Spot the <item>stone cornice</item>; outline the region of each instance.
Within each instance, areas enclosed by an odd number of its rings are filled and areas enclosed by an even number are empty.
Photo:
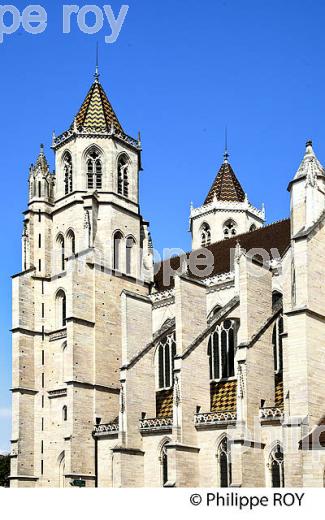
[[[121,293],[121,295],[125,295],[136,300],[140,300],[146,303],[152,304],[151,300],[152,299],[148,296],[137,293],[124,289],[123,289]]]
[[[247,212],[256,217],[263,223],[265,220],[265,212],[264,207],[260,210],[259,210],[250,204],[247,199],[243,202],[227,201],[222,201],[215,199],[214,201],[208,204],[203,205],[197,208],[191,208],[190,219],[194,219],[204,215],[222,211],[226,211]]]
[[[115,139],[121,142],[133,150],[137,152],[141,152],[141,144],[135,139],[113,128],[111,131],[103,130],[95,130],[91,128],[83,127],[76,128],[71,128],[65,132],[58,136],[53,138],[53,140],[51,148],[54,150],[58,150],[69,142],[78,138],[83,138],[96,139],[100,138],[105,139]]]
[[[69,322],[76,323],[82,325],[88,326],[89,327],[93,327],[95,326],[95,322],[91,320],[83,319],[85,318],[80,318],[76,316],[70,316],[66,318],[66,322],[69,323]]]
[[[28,269],[15,274],[11,276],[11,279],[13,279],[17,277],[23,276],[32,272],[36,271],[36,268],[33,266]]]
[[[121,388],[113,386],[109,386],[93,383],[83,381],[73,380],[69,380],[71,381],[66,381],[66,385],[70,385],[72,386],[85,388],[98,390],[99,391],[107,392],[108,393],[119,394]]]
[[[198,453],[200,452],[200,448],[196,446],[187,445],[183,443],[180,443],[176,442],[174,443],[169,443],[166,445],[166,449],[171,450],[171,449],[175,449],[177,451],[182,451],[187,452]]]
[[[303,307],[295,308],[293,309],[285,312],[284,314],[288,316],[300,314],[306,314],[311,317],[312,317],[325,321],[325,315],[323,315],[315,311],[314,311],[306,306],[301,306]]]
[[[21,393],[32,395],[36,395],[38,392],[39,391],[34,389],[22,387],[13,387],[12,389],[11,387],[11,392],[14,393],[18,392]]]
[[[35,476],[25,475],[12,475],[8,477],[10,481],[11,480],[16,480],[33,481],[37,481],[39,478]]]
[[[12,333],[19,333],[28,335],[33,336],[41,336],[42,334],[42,332],[29,329],[22,327],[15,327],[9,330]],[[44,334],[46,334],[45,332]]]
[[[144,456],[145,452],[140,449],[123,447],[121,446],[117,446],[112,448],[111,447],[113,453],[124,453],[129,455],[133,455]]]

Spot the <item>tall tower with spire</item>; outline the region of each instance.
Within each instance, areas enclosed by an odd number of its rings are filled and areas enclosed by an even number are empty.
[[[249,202],[248,198],[235,174],[229,161],[229,154],[226,146],[225,150],[223,162],[204,201],[203,205],[197,208],[191,207],[190,218],[190,228],[192,235],[192,250],[197,249],[218,241],[230,238],[236,235],[252,231],[263,226],[265,219],[265,214],[264,207],[260,210],[256,208]]]
[[[95,458],[92,431],[96,418],[111,422],[119,415],[119,372],[123,340],[120,296],[122,291],[137,295],[147,295],[152,278],[152,251],[148,223],[141,216],[139,206],[139,173],[141,169],[141,142],[126,134],[99,80],[97,65],[94,80],[86,97],[68,130],[53,138],[52,146],[55,156],[55,173],[51,173],[42,146],[35,165],[30,167],[28,208],[24,214],[22,271],[13,277],[13,419],[11,486],[65,486],[82,477],[88,487],[95,485]]]

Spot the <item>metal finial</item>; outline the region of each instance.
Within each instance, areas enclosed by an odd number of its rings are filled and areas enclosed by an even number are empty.
[[[224,163],[228,163],[229,154],[228,151],[228,139],[227,130],[227,126],[225,126],[225,140],[224,157]]]
[[[96,64],[94,78],[95,76],[95,81],[98,81],[99,79],[100,74],[99,73],[99,50],[98,41],[96,44]]]

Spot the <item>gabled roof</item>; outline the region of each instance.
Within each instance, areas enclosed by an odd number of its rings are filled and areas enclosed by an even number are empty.
[[[75,123],[77,128],[82,127],[88,130],[101,131],[111,131],[112,127],[119,132],[123,133],[122,127],[108,99],[106,94],[97,77],[96,78],[89,91],[78,113],[75,118]]]
[[[229,154],[225,153],[225,158],[214,181],[204,202],[204,205],[211,203],[215,198],[220,201],[241,202],[245,201],[245,195],[244,191],[233,170],[228,160],[228,155]]]
[[[241,234],[209,245],[206,249],[210,250],[213,254],[214,260],[213,270],[209,276],[213,276],[224,273],[230,272],[233,268],[231,262],[235,248],[238,242],[243,250],[249,251],[253,248],[261,248],[268,252],[273,259],[271,249],[277,250],[281,258],[290,245],[290,219],[285,219],[247,233]],[[162,262],[158,270],[155,275],[155,286],[158,291],[163,291],[168,289],[174,285],[174,280],[165,274],[169,272],[169,265],[175,272],[184,260],[184,256],[173,257]],[[188,271],[189,277],[198,278],[198,276],[194,276]],[[164,274],[167,279],[167,285],[164,279]],[[188,258],[191,253],[185,254]],[[195,251],[196,255],[200,250]]]

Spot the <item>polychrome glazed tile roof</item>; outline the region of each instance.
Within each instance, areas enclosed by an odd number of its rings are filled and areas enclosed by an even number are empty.
[[[275,406],[279,408],[283,408],[283,401],[284,397],[283,392],[283,379],[282,374],[275,376]]]
[[[212,202],[215,198],[220,201],[241,202],[245,201],[245,194],[231,166],[226,159],[221,166],[217,175],[214,181],[204,202],[204,205]]]
[[[156,417],[158,418],[162,418],[171,417],[173,414],[173,389],[171,388],[172,389],[164,390],[160,391],[156,393]]]
[[[90,89],[75,119],[75,123],[77,127],[86,128],[90,130],[106,130],[109,132],[113,125],[115,130],[123,133],[122,127],[111,105],[103,88],[98,80],[95,80]]]
[[[217,383],[211,383],[210,391],[211,407],[211,412],[224,412],[229,411],[236,412],[236,406],[237,400],[236,396],[237,392],[237,380],[232,380],[230,381],[224,381]]]

